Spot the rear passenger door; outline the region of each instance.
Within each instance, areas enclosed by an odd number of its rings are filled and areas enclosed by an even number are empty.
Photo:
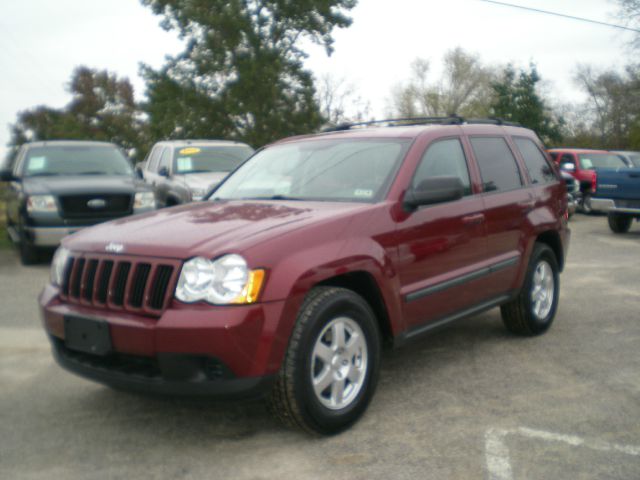
[[[527,244],[529,226],[527,217],[534,209],[534,197],[525,184],[525,177],[506,138],[501,136],[473,136],[469,138],[480,173],[483,191],[482,195],[487,232],[487,257],[490,263],[491,272],[482,288],[487,298],[499,296],[516,287],[516,278]]]
[[[468,163],[461,140],[457,137],[435,140],[428,145],[413,176],[411,189],[426,179],[441,176],[458,176],[465,188],[465,197],[456,201],[424,206],[410,213],[406,219],[397,226],[398,258],[398,271],[403,302],[403,313],[409,330],[419,331],[455,312],[477,303],[481,295],[477,290],[478,274],[486,257],[485,230],[482,198],[472,192]]]

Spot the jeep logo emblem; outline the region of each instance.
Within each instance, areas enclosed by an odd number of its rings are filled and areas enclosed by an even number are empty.
[[[97,199],[92,199],[87,202],[87,206],[90,208],[95,209],[100,209],[105,208],[107,204],[106,200],[99,198],[95,198]]]
[[[124,251],[124,246],[123,244],[111,242],[105,246],[105,251],[112,253],[120,253]]]

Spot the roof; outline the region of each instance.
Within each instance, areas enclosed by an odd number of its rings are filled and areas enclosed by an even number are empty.
[[[166,140],[157,142],[154,146],[159,145],[176,147],[191,146],[232,146],[245,147],[250,146],[245,143],[229,140],[219,140],[197,139],[181,139],[177,140]]]
[[[47,140],[43,141],[39,141],[29,142],[24,145],[31,147],[57,146],[61,147],[72,146],[85,146],[108,147],[118,147],[116,144],[108,142],[97,141],[75,140]]]
[[[278,144],[310,139],[335,138],[351,138],[355,139],[374,138],[401,138],[414,139],[428,133],[438,133],[454,135],[465,134],[502,134],[506,133],[530,136],[534,133],[529,129],[508,125],[503,125],[480,123],[464,123],[462,124],[433,124],[402,126],[373,127],[357,128],[325,132],[313,134],[290,137],[274,142]]]
[[[593,149],[577,148],[568,147],[564,148],[559,146],[558,148],[554,148],[548,149],[549,152],[558,153],[566,152],[573,153],[604,153],[606,154],[611,152],[604,150]]]

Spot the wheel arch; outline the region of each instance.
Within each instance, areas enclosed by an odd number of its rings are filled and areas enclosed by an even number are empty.
[[[534,242],[544,244],[550,247],[554,253],[556,257],[560,271],[563,271],[565,263],[564,254],[562,243],[560,236],[558,232],[553,230],[551,230],[540,233]]]

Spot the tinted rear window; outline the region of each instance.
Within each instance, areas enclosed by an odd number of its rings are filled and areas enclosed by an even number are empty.
[[[541,184],[553,182],[557,180],[555,174],[544,156],[533,141],[527,138],[515,137],[514,141],[523,158],[533,184]]]
[[[516,160],[504,139],[499,137],[472,137],[471,142],[480,171],[485,192],[513,190],[522,186],[522,182]]]

